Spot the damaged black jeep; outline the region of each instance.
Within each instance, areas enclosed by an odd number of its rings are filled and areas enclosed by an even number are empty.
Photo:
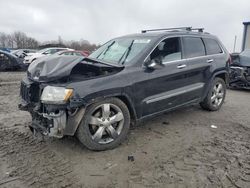
[[[200,30],[194,32],[192,28],[175,28],[160,32],[154,32],[144,31],[140,34],[128,35],[111,40],[102,46],[86,58],[64,56],[56,57],[49,57],[35,62],[30,65],[26,77],[22,79],[20,92],[22,101],[19,108],[30,112],[32,119],[31,130],[35,133],[60,138],[66,135],[76,135],[82,144],[93,150],[104,150],[116,147],[123,141],[128,133],[131,124],[155,115],[181,107],[199,103],[204,109],[212,111],[219,110],[225,98],[228,73],[229,54],[216,37]]]

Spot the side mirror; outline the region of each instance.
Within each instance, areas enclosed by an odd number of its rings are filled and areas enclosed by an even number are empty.
[[[49,52],[45,52],[42,54],[47,55],[49,54]]]
[[[145,63],[145,66],[149,69],[156,70],[157,69],[161,69],[165,66],[160,62],[158,62],[154,59],[151,60]]]

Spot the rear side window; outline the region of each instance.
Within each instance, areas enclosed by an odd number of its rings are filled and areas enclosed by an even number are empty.
[[[192,37],[184,37],[183,40],[183,46],[184,50],[185,58],[190,58],[202,56],[205,56],[205,48],[202,40],[200,39],[202,38]]]
[[[204,43],[205,43],[207,55],[217,54],[222,53],[222,49],[221,48],[216,40],[207,38],[203,38]]]

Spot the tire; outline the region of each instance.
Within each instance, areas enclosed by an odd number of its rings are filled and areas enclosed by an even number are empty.
[[[226,93],[226,85],[224,80],[216,76],[212,83],[210,88],[206,97],[200,104],[203,109],[210,111],[216,111],[220,109],[225,99]],[[216,86],[220,86],[221,87],[220,91],[219,89],[220,88]]]
[[[79,126],[77,130],[76,135],[80,142],[90,150],[99,151],[112,149],[116,147],[122,143],[125,139],[128,133],[130,126],[130,114],[128,109],[126,105],[122,101],[117,98],[108,98],[98,102],[97,102],[87,107],[85,113]]]

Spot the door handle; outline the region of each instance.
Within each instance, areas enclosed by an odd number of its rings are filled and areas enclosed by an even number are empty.
[[[188,65],[184,64],[179,65],[177,67],[178,69],[182,69],[186,67]]]
[[[207,63],[211,63],[215,60],[213,59],[209,59],[208,58]]]

